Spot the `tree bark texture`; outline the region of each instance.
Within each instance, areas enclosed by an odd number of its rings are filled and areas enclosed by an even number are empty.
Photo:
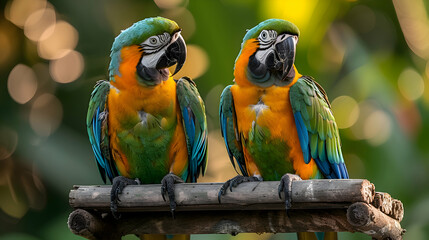
[[[174,220],[169,210],[168,197],[166,203],[162,198],[159,184],[132,186],[127,186],[121,195],[118,210],[122,213],[122,217],[118,220],[112,218],[110,211],[110,194],[111,186],[75,186],[70,193],[70,204],[75,210],[70,215],[68,223],[72,232],[88,239],[120,239],[121,236],[129,234],[221,234],[256,233],[313,232],[336,231],[363,232],[377,239],[401,239],[404,232],[399,223],[403,216],[403,207],[400,201],[392,198],[386,193],[375,193],[374,185],[367,180],[353,179],[346,180],[313,180],[293,181],[292,186],[292,208],[286,212],[284,202],[284,195],[280,200],[277,190],[279,182],[248,182],[240,185],[222,196],[222,203],[218,203],[218,192],[223,183],[193,183],[177,184],[175,190],[177,206]]]

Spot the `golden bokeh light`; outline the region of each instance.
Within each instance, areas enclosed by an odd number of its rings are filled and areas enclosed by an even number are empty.
[[[63,57],[76,47],[78,40],[78,32],[73,26],[68,23],[64,21],[58,21],[57,23],[50,26],[44,31],[40,38],[44,40],[38,42],[37,49],[40,57],[50,60],[55,59],[61,58]],[[45,39],[45,34],[50,36]]]
[[[360,113],[357,121],[351,128],[353,136],[357,140],[367,140],[371,145],[376,146],[380,145],[386,142],[389,138],[391,134],[392,128],[392,121],[385,111],[381,110],[375,106],[373,102],[369,101],[364,101],[359,104]]]
[[[18,47],[18,41],[16,41],[17,35],[16,30],[10,27],[10,26],[14,26],[7,23],[9,22],[3,21],[5,22],[0,22],[0,44],[1,48],[0,61],[0,67],[6,66],[12,62],[12,58],[17,55]]]
[[[429,21],[424,1],[422,0],[407,1],[399,0],[393,0],[393,4],[404,36],[408,45],[413,52],[417,55],[422,58],[429,59]]]
[[[18,219],[22,218],[27,212],[29,208],[27,204],[23,201],[20,199],[16,198],[12,184],[9,184],[10,188],[5,188],[4,190],[0,192],[0,209],[5,213],[10,216],[15,218]]]
[[[359,107],[356,101],[352,97],[348,96],[340,96],[333,100],[331,104],[333,112],[338,128],[342,129],[351,127],[355,124],[359,116]]]
[[[185,76],[189,77],[194,80],[202,75],[207,71],[209,64],[209,59],[207,54],[206,51],[197,45],[192,44],[188,44],[190,45],[187,45],[187,58],[185,63],[182,68],[175,76],[176,79],[180,79],[178,78]],[[175,65],[170,68],[170,72],[174,72]]]
[[[362,140],[366,139],[366,136],[364,132],[365,122],[367,117],[373,112],[377,110],[371,101],[363,101],[358,104],[359,111],[359,115],[357,121],[350,128],[352,135],[353,138],[357,140]]]
[[[28,17],[34,12],[41,9],[45,8],[47,3],[46,0],[10,0],[7,4],[5,8],[5,18],[12,22],[13,23],[17,26],[22,28],[24,25]]]
[[[301,31],[306,29],[309,24],[311,24],[310,20],[314,12],[319,1],[317,0],[307,0],[295,1],[273,0],[261,1],[262,5],[260,9],[262,10],[262,15],[271,18],[275,18],[284,19],[293,22]]]
[[[49,28],[49,31],[45,31],[56,22],[56,15],[55,10],[51,7],[38,10],[31,14],[27,19],[24,26],[24,33],[26,37],[34,41],[40,41],[45,39],[52,35],[52,34],[56,28]]]
[[[164,11],[161,15],[162,16],[175,21],[179,26],[183,29],[181,33],[184,39],[186,40],[190,38],[193,34],[195,31],[196,26],[195,21],[195,20],[192,14],[188,9],[184,7],[179,7],[181,8],[176,8],[169,10]]]
[[[45,93],[37,98],[34,102],[31,108],[29,118],[30,124],[33,129],[38,135],[43,136],[48,136],[52,134],[60,125],[62,118],[63,114],[63,110],[61,102],[57,98],[57,97],[51,94]]]
[[[369,115],[366,119],[364,125],[364,135],[365,137],[371,145],[376,146],[383,144],[387,141],[391,134],[391,130],[392,126],[391,119],[384,111],[380,110],[376,110]]]
[[[32,169],[18,159],[12,157],[2,162],[2,168],[0,168],[0,209],[6,214],[16,219],[22,218],[30,208],[39,210],[43,209],[46,204],[46,190],[40,178],[35,170],[35,165],[33,165]]]
[[[0,170],[0,208],[3,212],[12,217],[18,219],[25,215],[28,210],[28,207],[24,200],[21,198],[19,185],[20,183],[15,181],[13,178],[17,176],[15,173],[15,168],[18,164],[15,163],[11,157],[1,162],[2,164]]]
[[[406,68],[400,75],[398,79],[398,87],[403,96],[407,99],[411,101],[416,100],[421,97],[424,91],[424,82],[421,75],[413,69],[411,68]]]
[[[35,74],[33,70],[29,67],[23,64],[17,64],[12,70],[9,75],[7,83],[8,91],[13,100],[20,104],[24,104],[32,99],[35,94],[37,90],[37,79]]]
[[[170,9],[176,7],[182,3],[184,1],[182,0],[154,0],[155,4],[160,8],[165,9]]]
[[[8,158],[15,152],[18,142],[18,136],[17,132],[10,128],[3,126],[1,127],[0,128],[0,160],[3,160]]]
[[[78,52],[73,50],[63,57],[59,59],[53,60],[50,63],[49,67],[49,71],[52,77],[56,82],[63,83],[69,83],[75,81],[82,74],[84,66],[84,61],[82,55]]]

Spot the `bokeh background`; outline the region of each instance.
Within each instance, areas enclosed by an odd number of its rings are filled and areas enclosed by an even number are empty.
[[[153,16],[163,16],[177,21],[183,29],[183,35],[188,45],[188,57],[185,65],[177,77],[187,75],[194,79],[206,104],[209,128],[209,163],[207,175],[200,181],[225,181],[236,174],[229,161],[219,132],[218,115],[219,96],[225,86],[232,83],[234,61],[239,51],[242,38],[247,30],[266,18],[282,18],[293,22],[302,30],[297,50],[296,66],[301,73],[312,76],[327,90],[340,131],[344,156],[351,178],[366,178],[375,184],[377,190],[387,192],[404,203],[406,215],[401,225],[408,230],[404,239],[429,239],[429,82],[429,0],[357,1],[335,0],[267,0],[263,1],[249,0],[154,0],[90,0],[7,0],[0,3],[0,239],[82,239],[69,232],[66,222],[71,209],[68,205],[68,192],[74,184],[102,184],[86,133],[85,119],[89,97],[95,83],[98,79],[106,79],[110,48],[115,36],[136,21]],[[228,235],[195,235],[192,239],[296,239],[294,234],[240,234],[234,238]],[[343,239],[371,239],[363,234],[341,233]],[[135,239],[132,235],[123,239]]]

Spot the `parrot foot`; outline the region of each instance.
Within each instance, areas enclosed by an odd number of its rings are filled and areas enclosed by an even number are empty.
[[[110,197],[111,195],[111,206],[110,206],[112,214],[115,219],[120,219],[121,215],[117,213],[117,208],[120,201],[119,196],[127,185],[139,185],[141,180],[137,179],[133,180],[122,176],[118,176],[113,179],[113,182]]]
[[[292,186],[292,182],[298,180],[303,180],[297,175],[288,173],[284,175],[283,175],[280,181],[280,183],[278,189],[279,198],[282,199],[281,194],[283,192],[284,192],[285,200],[285,207],[287,212],[291,207],[292,195],[291,197]]]
[[[174,218],[174,214],[176,207],[174,188],[174,184],[177,183],[182,183],[184,182],[181,178],[176,175],[172,173],[169,173],[163,178],[161,182],[162,186],[161,189],[161,194],[164,200],[165,201],[166,201],[165,194],[168,194],[169,201],[171,213],[172,213],[172,217]]]
[[[221,196],[226,194],[227,189],[229,188],[232,193],[233,186],[234,188],[236,187],[240,184],[244,182],[250,182],[259,181],[263,181],[263,178],[259,176],[245,177],[247,176],[238,175],[237,176],[225,182],[222,186],[218,194],[218,202],[221,203]]]

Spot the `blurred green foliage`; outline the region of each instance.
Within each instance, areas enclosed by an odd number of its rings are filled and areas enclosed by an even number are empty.
[[[76,40],[76,44],[70,43],[70,49],[74,49],[76,57],[67,62],[66,58],[45,56],[39,40],[30,40],[24,28],[18,26],[19,18],[11,12],[30,8],[25,0],[8,0],[0,3],[0,108],[0,239],[78,239],[67,230],[66,222],[70,208],[68,204],[68,192],[74,184],[101,184],[86,133],[85,118],[89,97],[96,80],[106,79],[110,48],[114,38],[123,29],[143,18],[160,15],[176,20],[183,29],[183,35],[189,47],[187,69],[178,74],[193,76],[207,107],[209,127],[215,138],[219,140],[218,103],[220,94],[225,85],[232,84],[234,61],[239,51],[242,38],[247,30],[266,18],[283,18],[297,24],[301,31],[297,52],[296,65],[300,73],[313,76],[326,90],[334,108],[334,114],[345,128],[340,130],[344,156],[351,178],[365,178],[374,183],[378,191],[387,192],[404,203],[405,215],[402,226],[408,230],[405,239],[429,239],[429,140],[426,135],[429,131],[429,53],[428,41],[429,21],[427,16],[428,0],[402,1],[373,1],[317,0],[295,1],[269,0],[265,1],[225,0],[216,1],[180,0],[169,1],[129,0],[120,1],[108,0],[76,1],[52,0],[47,4],[44,0],[33,1],[55,10],[56,21],[66,21],[77,34],[69,29],[70,39],[62,39],[64,31],[54,43]],[[259,239],[295,239],[295,234],[259,235],[239,234],[236,238],[228,235],[196,235],[192,239],[246,239],[251,237]],[[221,161],[211,157],[207,174],[221,180],[229,179],[230,175],[211,171]],[[362,234],[340,233],[343,239],[370,239]],[[224,146],[213,144],[208,151],[225,151]],[[25,71],[33,77],[27,81],[22,78]],[[20,73],[11,73],[19,63]],[[73,74],[77,75],[68,83],[63,83]],[[61,70],[68,71],[66,77],[61,76]],[[71,68],[83,64],[82,70]]]

